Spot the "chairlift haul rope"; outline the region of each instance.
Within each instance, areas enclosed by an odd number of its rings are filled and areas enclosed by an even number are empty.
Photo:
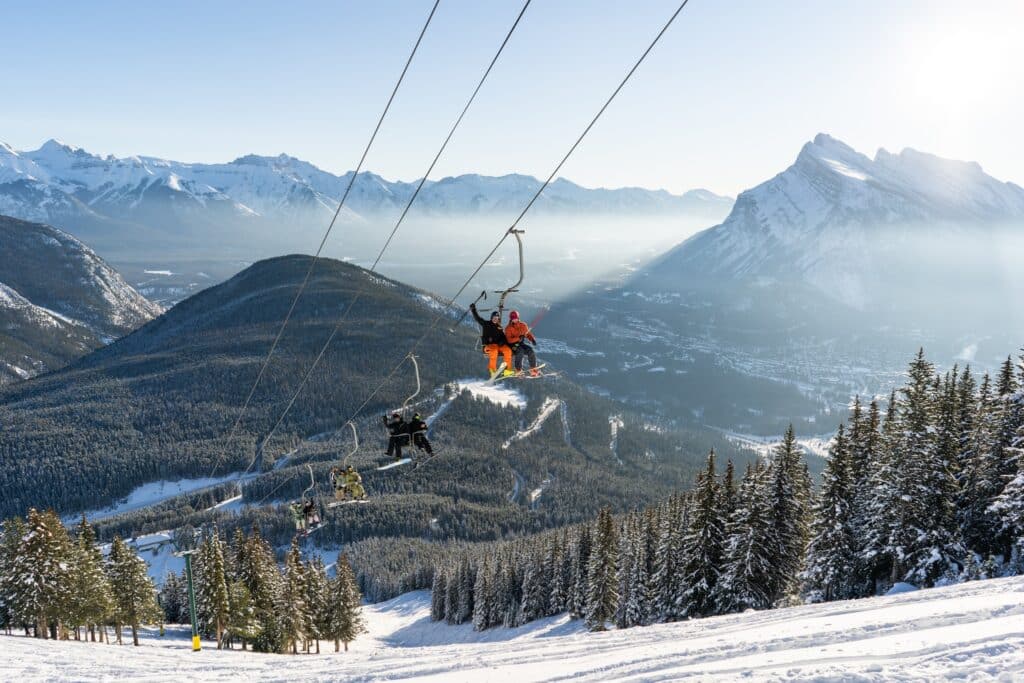
[[[448,301],[455,302],[510,235],[517,235],[518,224],[539,198],[600,118],[664,35],[690,0],[683,0],[680,4],[594,116],[513,222],[456,293]],[[348,420],[354,420],[369,403],[391,379],[405,360],[404,356],[360,405]],[[414,354],[419,346],[434,329],[451,306],[449,303],[436,313],[432,322],[427,329],[412,346],[407,355]],[[260,504],[292,478],[293,474],[260,500]],[[289,409],[297,396],[298,391],[289,404]]]

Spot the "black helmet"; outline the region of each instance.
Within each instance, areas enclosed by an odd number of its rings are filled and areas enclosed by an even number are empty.
[[[399,412],[395,412],[390,416],[393,418],[401,418],[401,414]]]

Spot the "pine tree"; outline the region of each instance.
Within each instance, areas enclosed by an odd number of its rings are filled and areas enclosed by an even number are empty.
[[[434,621],[442,621],[445,617],[445,604],[447,589],[446,575],[440,567],[435,567],[431,590],[431,619]]]
[[[674,496],[661,508],[659,524],[655,571],[652,580],[652,617],[664,620],[672,620],[682,617],[679,607],[678,598],[682,591],[682,570],[683,538],[684,532],[688,525],[685,501],[679,496]]]
[[[226,629],[229,636],[229,644],[236,636],[241,642],[244,651],[247,643],[257,639],[261,634],[263,627],[258,618],[255,604],[245,583],[237,579],[228,586],[229,607],[229,620],[226,625]]]
[[[573,554],[572,587],[572,593],[570,603],[570,610],[573,618],[584,618],[586,611],[587,597],[589,593],[588,582],[588,572],[592,543],[589,525],[582,525],[577,537]]]
[[[848,584],[851,597],[862,597],[872,594],[875,565],[866,559],[872,525],[870,509],[878,503],[875,499],[873,477],[876,471],[881,472],[885,467],[880,450],[880,415],[877,401],[872,400],[865,415],[858,397],[851,412],[848,445],[850,460],[849,474],[851,497],[850,526],[854,547],[854,551]]]
[[[902,465],[899,459],[897,414],[899,410],[899,403],[894,389],[890,396],[885,419],[882,426],[877,455],[869,475],[869,488],[870,494],[867,498],[865,534],[860,547],[861,557],[872,584],[872,593],[877,593],[880,585],[893,582],[896,571],[896,555],[892,541],[902,523],[903,502],[900,484]]]
[[[749,609],[765,609],[771,605],[770,586],[772,580],[774,549],[774,532],[770,525],[768,469],[760,465],[756,467],[749,466],[741,484],[738,496],[738,505],[727,525],[724,568],[716,589],[716,603],[722,612],[737,612]]]
[[[330,606],[329,593],[330,589],[326,569],[320,556],[316,556],[304,566],[305,590],[305,596],[306,602],[312,614],[313,630],[311,636],[316,642],[316,653],[319,653],[319,641],[321,637],[325,637],[330,629]]]
[[[346,555],[343,553],[338,556],[336,578],[332,584],[332,595],[329,632],[335,641],[335,652],[339,651],[339,645],[343,644],[347,653],[349,643],[366,631],[361,606],[362,598],[355,575]]]
[[[184,579],[174,572],[167,572],[158,595],[158,601],[164,613],[164,622],[172,624],[186,623],[188,619],[187,588]]]
[[[900,507],[899,524],[890,541],[895,559],[894,580],[900,578],[918,585],[930,585],[942,575],[951,571],[959,572],[963,551],[958,542],[953,502],[957,487],[953,474],[939,456],[936,430],[937,400],[932,383],[933,367],[920,349],[909,370],[909,382],[902,390],[904,397],[899,414],[899,434],[896,447],[901,466],[898,479]]]
[[[632,594],[634,569],[633,565],[634,557],[634,547],[638,541],[634,534],[637,513],[634,509],[622,523],[619,535],[619,545],[617,551],[617,593],[618,601],[614,618],[616,627],[622,629],[630,626],[626,618],[627,607],[633,598]]]
[[[218,534],[215,530],[204,538],[199,556],[199,563],[201,580],[197,583],[196,600],[205,625],[217,642],[217,649],[223,649],[224,632],[230,617],[230,609],[223,546]]]
[[[547,615],[551,616],[559,614],[566,610],[566,599],[568,574],[565,570],[563,555],[566,542],[566,531],[560,538],[552,534],[549,540],[545,557],[545,574],[548,578],[550,586]]]
[[[147,565],[136,553],[121,540],[119,536],[114,536],[107,564],[107,572],[114,599],[113,616],[116,623],[119,643],[123,625],[131,626],[133,645],[138,646],[138,629],[141,624],[153,623],[161,619],[162,613],[156,599],[156,588],[147,573]]]
[[[693,512],[684,542],[685,563],[682,568],[684,591],[681,596],[680,611],[687,616],[707,616],[715,613],[717,609],[714,598],[721,567],[725,536],[724,521],[721,516],[721,492],[716,478],[714,450],[708,455],[706,469],[699,474],[695,487]]]
[[[616,527],[609,508],[602,508],[595,525],[593,546],[588,565],[588,589],[586,609],[586,620],[589,628],[596,631],[605,630],[607,622],[614,618],[617,603],[616,566]]]
[[[3,538],[0,550],[0,621],[9,635],[15,625],[25,622],[18,615],[24,612],[17,604],[20,588],[18,576],[15,572],[15,565],[20,553],[23,540],[26,534],[25,522],[19,517],[13,517],[3,521]]]
[[[284,650],[290,649],[293,655],[298,653],[298,646],[311,636],[314,630],[312,613],[306,601],[304,569],[297,539],[292,542],[291,548],[286,556],[285,563],[284,586],[279,598],[279,611],[281,615],[281,621]]]
[[[76,639],[78,635],[78,627],[87,626],[94,641],[95,629],[106,621],[113,607],[113,594],[105,572],[102,554],[97,546],[95,533],[83,515],[77,529],[77,538],[73,549],[71,603],[71,624],[76,630]]]
[[[494,611],[495,596],[493,591],[494,587],[494,579],[489,558],[485,556],[476,573],[476,581],[474,587],[474,609],[472,621],[476,631],[482,631],[487,629],[492,625],[492,615]],[[434,615],[433,610],[436,602],[432,600],[432,619]],[[437,576],[439,572],[434,575]]]
[[[72,545],[65,529],[53,511],[41,513],[31,508],[28,515],[25,533],[17,555],[11,565],[10,570],[15,579],[15,589],[11,597],[11,604],[16,621],[35,625],[36,638],[45,638],[49,635],[51,624],[55,626],[53,634],[55,638],[62,618],[66,616],[70,608],[72,577],[70,566],[72,559]]]
[[[1000,472],[1001,466],[1000,460],[1001,452],[998,443],[999,421],[998,399],[992,395],[990,379],[986,374],[982,380],[971,425],[973,429],[966,454],[961,454],[964,470],[960,475],[958,502],[958,522],[965,542],[970,549],[983,556],[995,551],[996,547],[998,519],[989,509],[1003,488]]]
[[[265,652],[281,652],[285,647],[282,614],[279,610],[279,597],[284,589],[284,582],[275,560],[273,551],[259,533],[258,528],[254,528],[252,533],[245,543],[243,552],[239,558],[238,569],[238,579],[248,590],[255,617],[260,626],[259,632],[252,641],[254,650]]]
[[[522,596],[518,626],[545,616],[547,611],[547,598],[549,587],[545,584],[542,564],[536,556],[527,557],[523,573]]]
[[[472,568],[467,559],[463,559],[458,571],[458,599],[456,617],[456,624],[466,623],[472,619],[473,609],[473,586],[475,582],[475,577],[472,571]]]
[[[840,424],[822,480],[820,496],[815,507],[812,539],[808,549],[807,566],[804,573],[805,591],[812,601],[842,599],[852,594],[850,567],[854,565],[855,543],[852,526],[852,479],[851,450],[842,424]]]
[[[772,575],[768,587],[768,593],[772,604],[788,596],[795,586],[799,574],[807,540],[807,503],[808,487],[800,449],[796,442],[794,430],[790,424],[781,444],[776,447],[769,471],[769,523],[774,532]]]

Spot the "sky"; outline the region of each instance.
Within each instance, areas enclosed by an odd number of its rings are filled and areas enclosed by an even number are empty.
[[[699,187],[732,196],[782,171],[817,132],[827,132],[871,156],[880,146],[894,152],[909,147],[946,157],[977,161],[995,177],[1024,184],[1024,42],[1016,38],[1024,20],[1024,1],[980,0],[970,3],[941,0],[692,0],[561,173],[587,187],[639,186],[680,192]],[[354,167],[432,4],[431,0],[337,2],[215,1],[66,3],[4,3],[0,28],[6,55],[0,63],[0,141],[26,151],[53,137],[102,155],[145,155],[197,162],[224,162],[246,154],[291,154],[339,174]],[[432,177],[469,173],[496,175],[513,172],[545,177],[678,5],[678,0],[535,0]],[[519,0],[443,0],[365,166],[391,180],[420,178],[522,5]]]

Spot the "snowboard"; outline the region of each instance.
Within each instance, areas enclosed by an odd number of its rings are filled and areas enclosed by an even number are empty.
[[[297,532],[297,537],[303,539],[307,538],[313,533],[322,528],[325,525],[321,522],[320,524],[312,528]]]
[[[527,369],[520,374],[504,376],[499,377],[492,381],[495,383],[505,380],[521,380],[519,379],[531,380],[542,379],[546,377],[551,377],[558,376],[559,373],[546,373],[542,372],[534,377]],[[535,368],[540,371],[548,364],[542,363]]]
[[[413,462],[413,458],[406,457],[396,461],[382,466],[376,467],[377,471],[382,471],[392,469],[399,466],[411,463]]]

